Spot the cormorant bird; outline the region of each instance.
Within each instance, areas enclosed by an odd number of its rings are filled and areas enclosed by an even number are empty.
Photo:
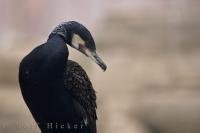
[[[66,43],[84,54],[89,57],[94,61],[105,71],[106,67],[105,63],[100,59],[96,52],[96,48],[95,43],[92,36],[88,30],[81,24],[74,21],[70,21],[59,24],[51,33],[46,43],[40,45],[31,51],[28,55],[24,57],[20,64],[19,71],[19,81],[22,94],[23,98],[39,127],[42,133],[96,133],[96,122],[97,118],[96,111],[96,95],[92,85],[86,73],[80,65],[74,61],[68,60],[68,55],[69,53]]]

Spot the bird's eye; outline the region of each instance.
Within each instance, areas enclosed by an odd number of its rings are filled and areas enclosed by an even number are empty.
[[[85,45],[83,44],[79,44],[79,49],[84,49],[85,47]]]

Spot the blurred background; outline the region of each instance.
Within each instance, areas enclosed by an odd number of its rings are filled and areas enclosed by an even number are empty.
[[[97,49],[101,56],[107,64],[108,68],[106,72],[102,72],[98,66],[80,53],[70,48],[70,58],[78,62],[83,66],[90,78],[97,92],[98,100],[98,131],[102,133],[200,133],[200,43],[200,1],[196,0],[111,0],[61,0],[57,1],[49,0],[0,0],[0,133],[38,133],[40,132],[22,98],[18,82],[18,67],[20,60],[36,46],[45,42],[49,34],[56,25],[63,21],[74,20],[78,21],[88,27],[95,38]]]

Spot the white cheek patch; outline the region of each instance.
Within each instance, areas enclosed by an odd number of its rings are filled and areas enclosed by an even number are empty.
[[[75,43],[72,43],[73,47],[77,49],[79,49],[79,44]]]
[[[78,35],[77,34],[73,34],[72,41],[73,42],[71,42],[74,48],[79,49],[79,44],[84,45],[85,45],[85,41]]]

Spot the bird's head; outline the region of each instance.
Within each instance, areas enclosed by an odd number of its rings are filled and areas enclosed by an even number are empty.
[[[81,24],[75,21],[68,21],[70,22],[65,22],[61,24],[54,29],[54,32],[55,30],[57,34],[59,34],[65,38],[67,43],[72,47],[76,49],[88,57],[89,57],[95,62],[105,71],[107,67],[106,65],[98,55],[96,51],[96,48],[94,40],[91,34],[87,28]]]

